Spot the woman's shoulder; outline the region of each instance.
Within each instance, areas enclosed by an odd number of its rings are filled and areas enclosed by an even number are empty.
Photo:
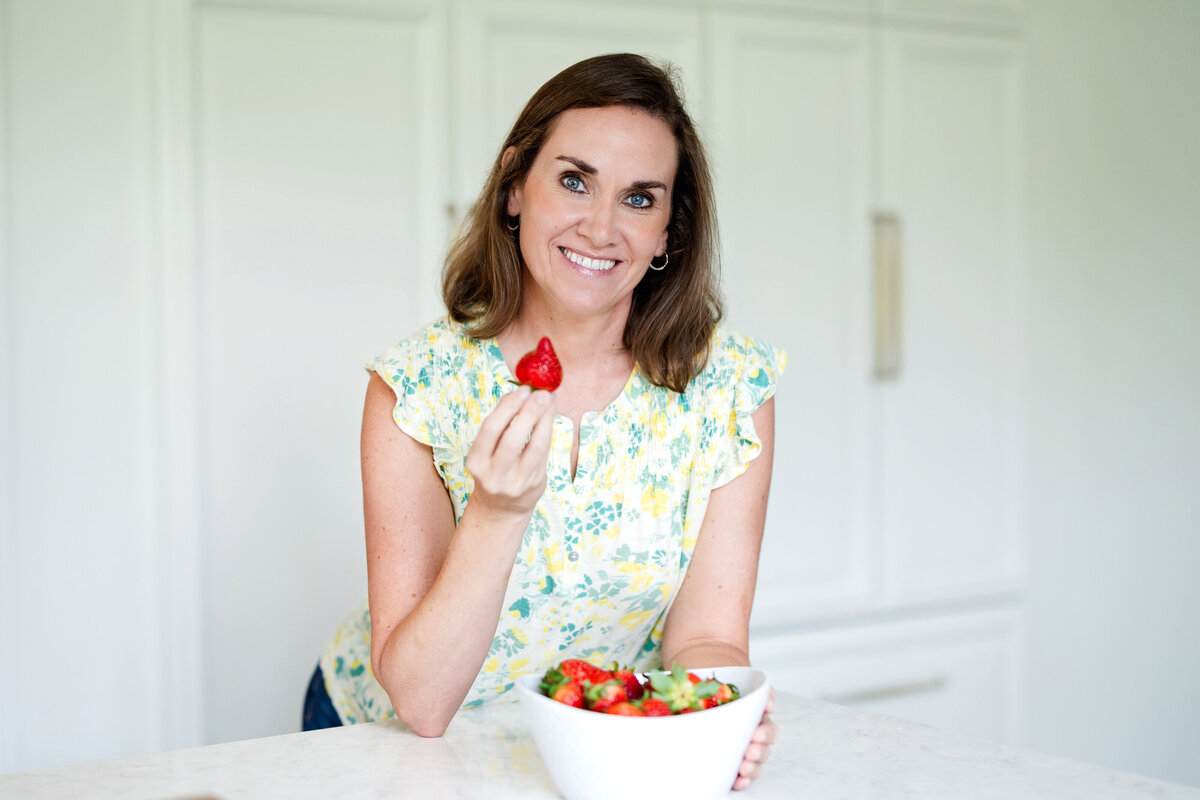
[[[454,321],[445,316],[424,326],[369,360],[366,366],[369,370],[381,372],[382,376],[405,374],[412,375],[414,371],[432,371],[444,374],[458,374],[476,368],[486,368],[488,360],[487,343],[471,337],[465,325]]]
[[[697,388],[705,391],[716,386],[733,387],[747,383],[764,387],[773,386],[786,367],[787,357],[785,352],[754,336],[749,336],[718,324],[711,335],[707,362],[703,369],[692,383]]]

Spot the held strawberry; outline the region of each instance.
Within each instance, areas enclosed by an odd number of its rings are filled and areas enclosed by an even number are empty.
[[[520,383],[539,389],[554,391],[562,382],[562,368],[548,337],[542,337],[535,349],[523,355],[518,362],[515,369],[515,376]]]

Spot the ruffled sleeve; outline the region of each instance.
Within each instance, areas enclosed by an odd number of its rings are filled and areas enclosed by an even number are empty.
[[[762,443],[755,429],[752,414],[775,393],[777,381],[785,370],[787,359],[786,353],[757,339],[720,331],[710,361],[712,386],[715,390],[710,395],[715,404],[708,407],[717,432],[712,450],[714,457],[713,488],[724,485],[743,473],[754,458],[761,452]]]
[[[452,435],[453,429],[445,426],[440,410],[447,407],[447,392],[452,391],[456,382],[447,378],[447,366],[439,332],[431,327],[390,348],[366,363],[365,368],[378,374],[395,391],[396,403],[393,409],[393,419],[399,428],[414,439],[437,450],[453,449]]]

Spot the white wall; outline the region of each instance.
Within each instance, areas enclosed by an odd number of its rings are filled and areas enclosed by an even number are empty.
[[[1192,0],[1031,2],[1030,90],[1033,346],[1030,497],[1030,563],[1027,729],[1028,746],[1192,784],[1200,784],[1200,580],[1200,312],[1200,53],[1200,5]]]
[[[254,656],[220,649],[236,637],[207,635],[202,653],[198,629],[231,620],[222,574],[210,574],[198,593],[176,583],[202,573],[172,511],[187,508],[198,472],[185,378],[176,372],[197,354],[168,349],[188,325],[187,242],[178,241],[188,210],[168,200],[188,169],[158,148],[173,138],[156,127],[188,89],[160,74],[162,41],[170,41],[183,0],[0,0],[0,548],[0,770],[24,769],[220,739],[237,724],[204,710],[233,689],[239,670],[262,669]],[[1193,618],[1200,596],[1191,575],[1200,564],[1200,370],[1200,319],[1190,306],[1200,295],[1200,154],[1197,150],[1200,7],[1192,0],[1031,0],[1029,64],[1033,318],[1030,435],[1027,743],[1033,747],[1200,785],[1200,643]],[[349,530],[304,534],[303,557],[290,588],[298,603],[286,647],[320,639],[344,609],[314,609],[314,602],[348,593],[360,538]],[[334,585],[306,594],[323,561],[334,564]],[[268,710],[284,733],[299,710],[297,705]],[[301,690],[305,663],[279,680]],[[238,602],[254,604],[253,586],[237,586]]]

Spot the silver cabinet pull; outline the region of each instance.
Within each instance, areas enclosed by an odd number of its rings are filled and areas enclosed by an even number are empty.
[[[892,381],[899,377],[902,361],[902,229],[899,217],[895,213],[881,211],[876,213],[873,218],[874,240],[875,299],[875,378],[879,381]]]
[[[937,691],[943,689],[948,683],[946,676],[938,676],[926,679],[867,688],[845,692],[819,694],[818,699],[841,705],[852,706],[868,702]]]

